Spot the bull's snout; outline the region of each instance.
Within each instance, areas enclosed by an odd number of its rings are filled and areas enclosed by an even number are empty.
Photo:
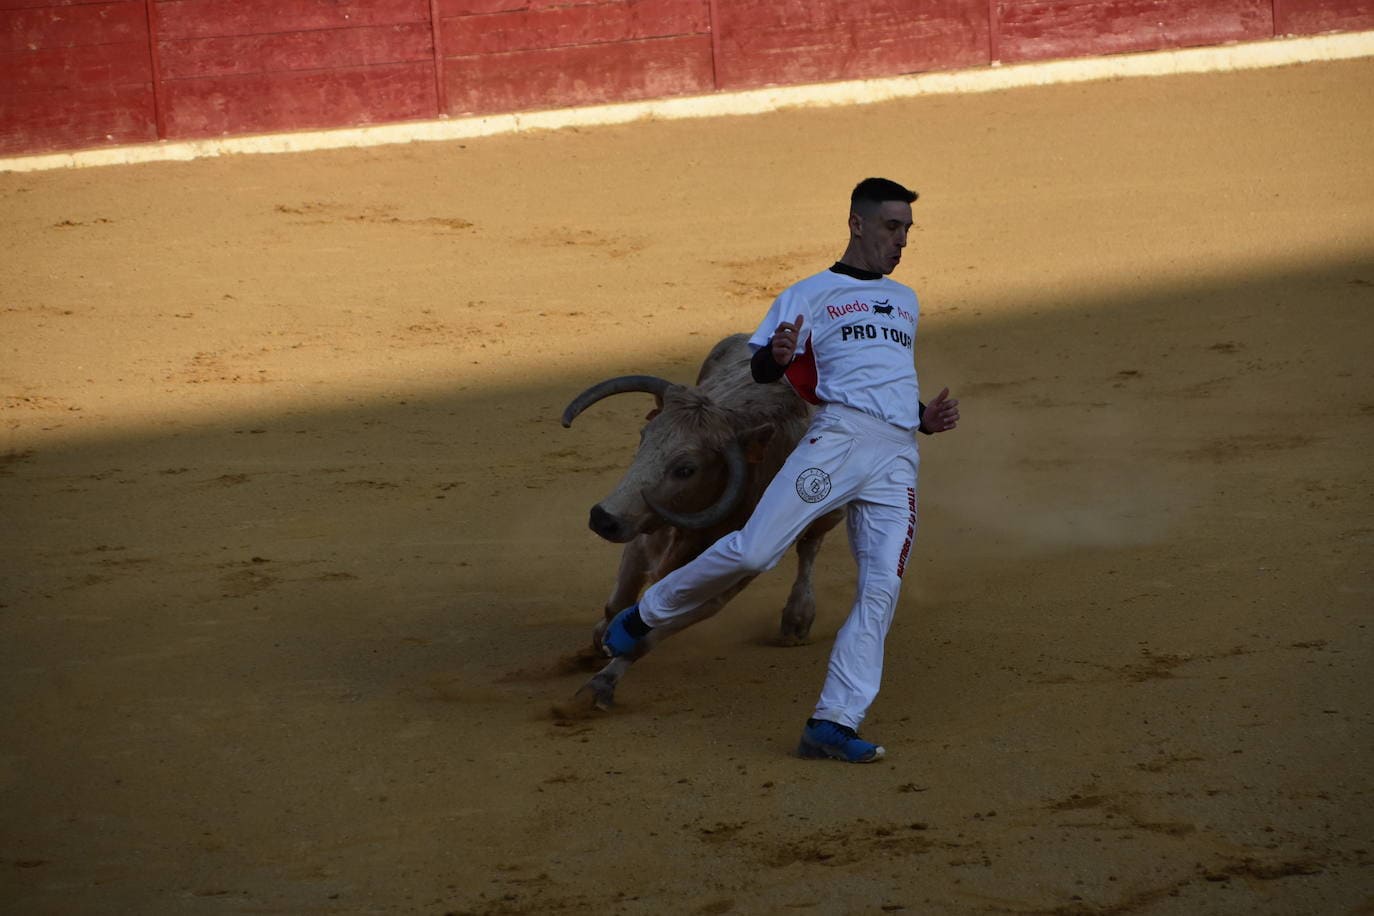
[[[625,540],[623,523],[615,516],[607,512],[599,504],[592,507],[590,511],[589,524],[590,529],[603,538],[613,542],[621,542]]]

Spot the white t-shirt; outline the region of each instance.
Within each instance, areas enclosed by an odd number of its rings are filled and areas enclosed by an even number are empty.
[[[917,297],[911,288],[887,278],[860,279],[830,268],[787,287],[775,300],[748,344],[755,349],[768,346],[779,324],[804,316],[796,353],[784,376],[802,397],[813,403],[838,403],[872,415],[902,429],[915,430],[919,423],[919,389],[914,362],[914,341],[919,312]]]

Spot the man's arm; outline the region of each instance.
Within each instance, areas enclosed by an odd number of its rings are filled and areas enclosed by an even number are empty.
[[[761,347],[755,351],[751,360],[751,371],[754,381],[760,383],[767,383],[776,381],[782,378],[786,371],[786,366],[778,364],[774,358],[770,347]]]
[[[756,350],[751,361],[751,372],[755,381],[763,383],[775,381],[784,375],[787,367],[791,362],[799,342],[800,331],[804,322],[804,316],[799,314],[793,322],[783,321],[773,333],[769,345]]]

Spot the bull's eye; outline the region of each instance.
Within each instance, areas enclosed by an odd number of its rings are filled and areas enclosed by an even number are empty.
[[[671,472],[673,477],[680,480],[684,480],[693,476],[697,469],[691,465],[677,465]]]

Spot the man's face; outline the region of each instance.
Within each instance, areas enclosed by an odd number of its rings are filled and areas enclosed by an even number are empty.
[[[857,265],[884,275],[890,274],[900,262],[913,221],[911,205],[902,201],[885,201],[865,215],[859,212],[851,213],[850,222],[851,234],[855,240],[862,259],[867,262],[863,265]]]

